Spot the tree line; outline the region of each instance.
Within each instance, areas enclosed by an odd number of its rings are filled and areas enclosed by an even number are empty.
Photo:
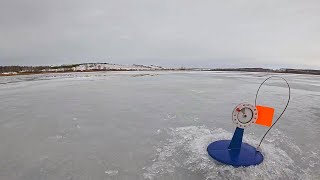
[[[40,71],[44,69],[48,69],[51,67],[49,66],[0,66],[0,73],[15,72],[42,72]]]

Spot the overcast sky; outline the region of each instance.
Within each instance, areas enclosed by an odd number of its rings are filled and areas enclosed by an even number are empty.
[[[0,65],[52,65],[94,61],[131,64],[135,63],[171,66],[222,67],[232,67],[243,66],[320,68],[320,0],[267,0],[263,1],[255,0],[50,0],[0,0]]]

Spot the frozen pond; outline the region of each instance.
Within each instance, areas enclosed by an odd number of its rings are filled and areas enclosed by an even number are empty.
[[[320,76],[304,75],[283,75],[292,86],[292,99],[287,112],[266,138],[261,147],[266,160],[260,165],[248,168],[235,168],[217,163],[208,156],[206,150],[207,145],[215,140],[230,139],[235,128],[231,119],[231,112],[236,105],[243,102],[254,103],[255,93],[260,83],[271,74],[259,73],[203,72],[104,72],[100,73],[82,73],[0,77],[0,180],[86,180],[109,179],[121,180],[150,179],[172,179],[185,180],[218,179],[320,179]],[[259,104],[275,107],[277,117],[286,102],[287,94],[286,86],[281,81],[273,80],[261,89]],[[255,125],[245,130],[244,141],[256,146],[267,128]]]

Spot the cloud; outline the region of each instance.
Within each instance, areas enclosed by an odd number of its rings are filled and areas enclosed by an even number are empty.
[[[134,0],[93,0],[89,1],[79,0],[53,1],[43,0],[0,0],[0,64],[48,64],[67,63],[102,60],[118,63],[137,63],[175,65],[210,66],[225,64],[235,65],[300,66],[320,67],[320,53],[318,49],[320,45],[320,1],[314,0],[298,1],[272,0],[268,1],[240,0],[223,1],[213,0],[194,1],[188,0]]]

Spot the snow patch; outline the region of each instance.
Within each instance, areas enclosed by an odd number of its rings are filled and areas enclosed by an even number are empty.
[[[187,127],[171,128],[160,131],[170,136],[164,142],[160,142],[159,146],[155,147],[155,155],[148,166],[144,167],[144,173],[143,175],[145,179],[156,179],[160,176],[168,175],[182,169],[193,174],[199,174],[204,179],[271,179],[306,179],[308,173],[301,167],[299,167],[299,162],[294,162],[290,156],[282,149],[282,145],[292,149],[296,156],[300,156],[299,150],[301,151],[298,146],[294,145],[287,139],[279,131],[270,136],[274,137],[272,138],[283,139],[280,147],[278,144],[266,142],[260,147],[265,159],[263,163],[257,166],[245,168],[235,168],[231,166],[224,165],[210,158],[207,152],[207,146],[212,142],[219,140],[232,138],[232,133],[220,128],[211,130],[203,126],[191,126]],[[259,137],[248,134],[244,137],[244,141],[255,146],[259,143]]]
[[[118,170],[106,170],[105,173],[106,174],[110,176],[114,176],[118,174]]]

